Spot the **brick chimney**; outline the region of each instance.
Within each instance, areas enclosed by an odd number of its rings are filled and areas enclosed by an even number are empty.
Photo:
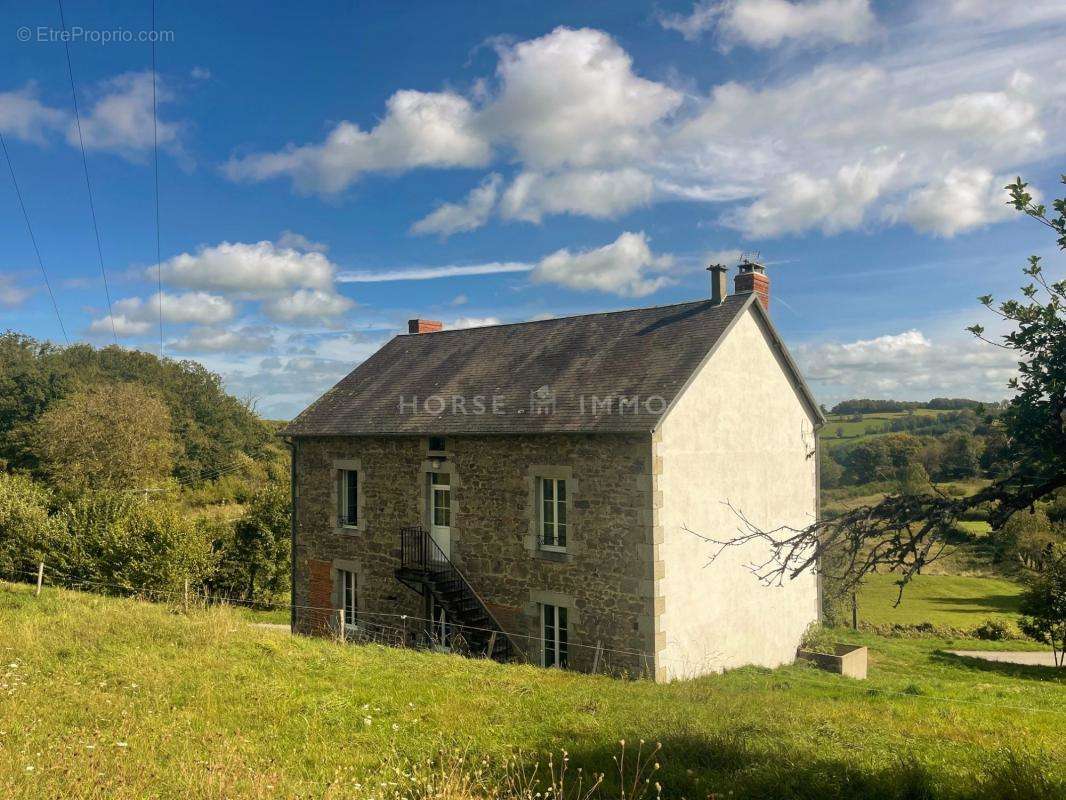
[[[706,268],[711,274],[711,302],[715,305],[720,305],[726,298],[728,294],[728,276],[729,268],[721,264],[712,264]]]
[[[768,311],[770,304],[770,282],[765,270],[765,266],[745,257],[738,266],[738,273],[734,279],[735,292],[739,294],[755,292],[758,296],[764,308]]]
[[[441,331],[443,327],[443,323],[439,321],[423,319],[411,319],[408,323],[408,330],[409,334],[421,334]]]

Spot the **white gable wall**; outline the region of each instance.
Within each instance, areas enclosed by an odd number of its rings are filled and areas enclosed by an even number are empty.
[[[655,442],[656,468],[656,676],[661,680],[683,678],[748,664],[774,666],[793,661],[802,632],[818,615],[817,578],[809,572],[780,586],[765,586],[745,565],[765,559],[765,544],[727,549],[708,564],[715,547],[686,531],[686,527],[717,539],[735,538],[741,523],[727,501],[765,531],[786,524],[800,529],[813,521],[817,512],[817,464],[812,452],[815,446],[814,414],[806,406],[756,309],[746,311],[659,425]]]

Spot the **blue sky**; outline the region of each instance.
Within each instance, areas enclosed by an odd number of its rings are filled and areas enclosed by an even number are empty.
[[[708,294],[707,262],[735,263],[740,251],[759,250],[772,278],[772,315],[820,398],[967,396],[998,399],[1012,370],[1009,354],[967,339],[963,326],[983,319],[976,295],[1010,293],[1029,252],[1044,254],[1051,274],[1062,275],[1062,259],[1042,230],[1003,207],[1002,185],[1019,172],[1047,197],[1056,191],[1066,139],[1066,6],[1037,0],[1004,15],[985,0],[879,4],[856,0],[600,3],[309,4],[297,10],[267,3],[157,3],[157,76],[161,269],[156,266],[150,63],[150,3],[65,2],[64,9],[88,165],[112,307],[109,314],[92,227],[57,6],[27,3],[7,10],[0,36],[0,126],[69,338],[158,351],[161,277],[164,349],[168,356],[199,359],[268,416],[290,417],[418,315],[462,326],[685,301]],[[0,163],[0,326],[62,342],[9,176]]]

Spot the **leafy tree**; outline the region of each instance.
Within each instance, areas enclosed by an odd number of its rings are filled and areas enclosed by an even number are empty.
[[[59,512],[68,536],[69,546],[65,551],[49,553],[48,562],[58,565],[61,572],[75,581],[84,581],[91,590],[106,592],[159,592],[162,598],[181,591],[187,579],[195,587],[209,577],[213,561],[210,545],[193,522],[178,507],[164,501],[148,501],[128,493],[93,491],[81,494],[66,504]]]
[[[979,463],[979,450],[978,445],[974,437],[966,433],[958,432],[948,437],[944,442],[939,466],[938,479],[943,480],[963,480],[976,477],[978,473]]]
[[[820,463],[820,484],[821,488],[826,489],[840,487],[843,474],[843,468],[832,456],[823,449],[821,452]]]
[[[1020,625],[1023,632],[1033,638],[1051,645],[1056,665],[1062,667],[1066,662],[1066,546],[1057,546],[1045,567],[1022,595],[1020,610],[1023,616]]]
[[[57,347],[14,332],[0,333],[0,461],[11,467],[33,470],[37,468],[36,454],[28,436],[35,421],[52,405],[82,387],[94,384],[133,383],[158,393],[168,407],[172,434],[179,445],[173,469],[174,476],[185,482],[199,482],[231,469],[239,453],[259,460],[270,450],[271,427],[256,416],[250,405],[226,394],[220,377],[196,362],[161,359],[149,353],[111,346],[97,349],[85,344]]]
[[[1061,523],[1052,523],[1044,509],[1037,508],[1030,512],[1021,512],[1014,515],[999,529],[991,533],[991,540],[994,559],[998,561],[1014,561],[1029,570],[1038,571],[1042,570],[1051,556],[1054,545],[1066,542],[1066,526]]]
[[[50,477],[53,485],[68,491],[80,491],[87,488],[106,489],[136,489],[154,486],[167,479],[173,470],[173,457],[176,447],[171,433],[169,409],[158,394],[132,383],[94,384],[69,395],[49,408],[34,424],[34,447],[42,472]]]
[[[1066,280],[1052,281],[1045,277],[1040,257],[1032,256],[1023,271],[1030,281],[1021,288],[1022,299],[1008,299],[996,305],[991,295],[980,298],[980,302],[1012,328],[1001,340],[987,339],[983,326],[975,325],[968,330],[989,344],[1012,351],[1018,358],[1018,375],[1007,384],[1015,393],[1003,408],[999,420],[1008,442],[1006,457],[1009,473],[969,496],[955,497],[943,493],[893,494],[876,503],[855,507],[833,518],[820,520],[803,529],[784,528],[768,531],[751,524],[737,509],[743,527],[740,535],[724,541],[707,539],[723,547],[741,546],[758,540],[767,548],[770,557],[756,572],[763,580],[777,582],[819,566],[845,588],[859,585],[867,573],[878,569],[898,572],[901,594],[908,581],[928,563],[943,555],[963,515],[986,506],[992,528],[1000,527],[1018,511],[1028,509],[1066,485]],[[1045,205],[1035,203],[1021,178],[1008,187],[1014,207],[1055,232],[1060,250],[1066,250],[1066,198],[1055,199],[1050,213]]]
[[[49,560],[46,556],[56,549],[63,540],[61,526],[48,512],[51,496],[47,489],[24,476],[0,473],[0,574],[16,580],[26,580],[41,560]]]
[[[290,578],[290,562],[291,506],[288,486],[279,480],[268,484],[255,495],[246,514],[233,524],[217,523],[209,526],[213,538],[217,561],[216,571],[209,582],[209,588],[214,594],[256,602],[270,601],[288,587]]]

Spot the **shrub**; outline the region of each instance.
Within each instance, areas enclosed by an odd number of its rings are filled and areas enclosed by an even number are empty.
[[[61,524],[49,516],[48,509],[51,497],[47,489],[24,476],[0,473],[0,574],[19,580],[27,580],[41,560],[49,561],[48,554],[57,548],[63,538]]]
[[[1020,638],[1020,632],[1012,625],[1001,619],[990,618],[971,629],[969,633],[973,637],[979,639],[993,641],[1000,641]]]
[[[115,492],[87,492],[78,496],[62,509],[61,513],[72,544],[67,553],[51,553],[51,560],[60,564],[62,570],[73,579],[86,582],[90,589],[111,592],[123,591],[173,593],[181,591],[186,579],[194,586],[201,584],[210,574],[213,560],[210,545],[199,529],[173,505],[165,501],[152,502]]]

